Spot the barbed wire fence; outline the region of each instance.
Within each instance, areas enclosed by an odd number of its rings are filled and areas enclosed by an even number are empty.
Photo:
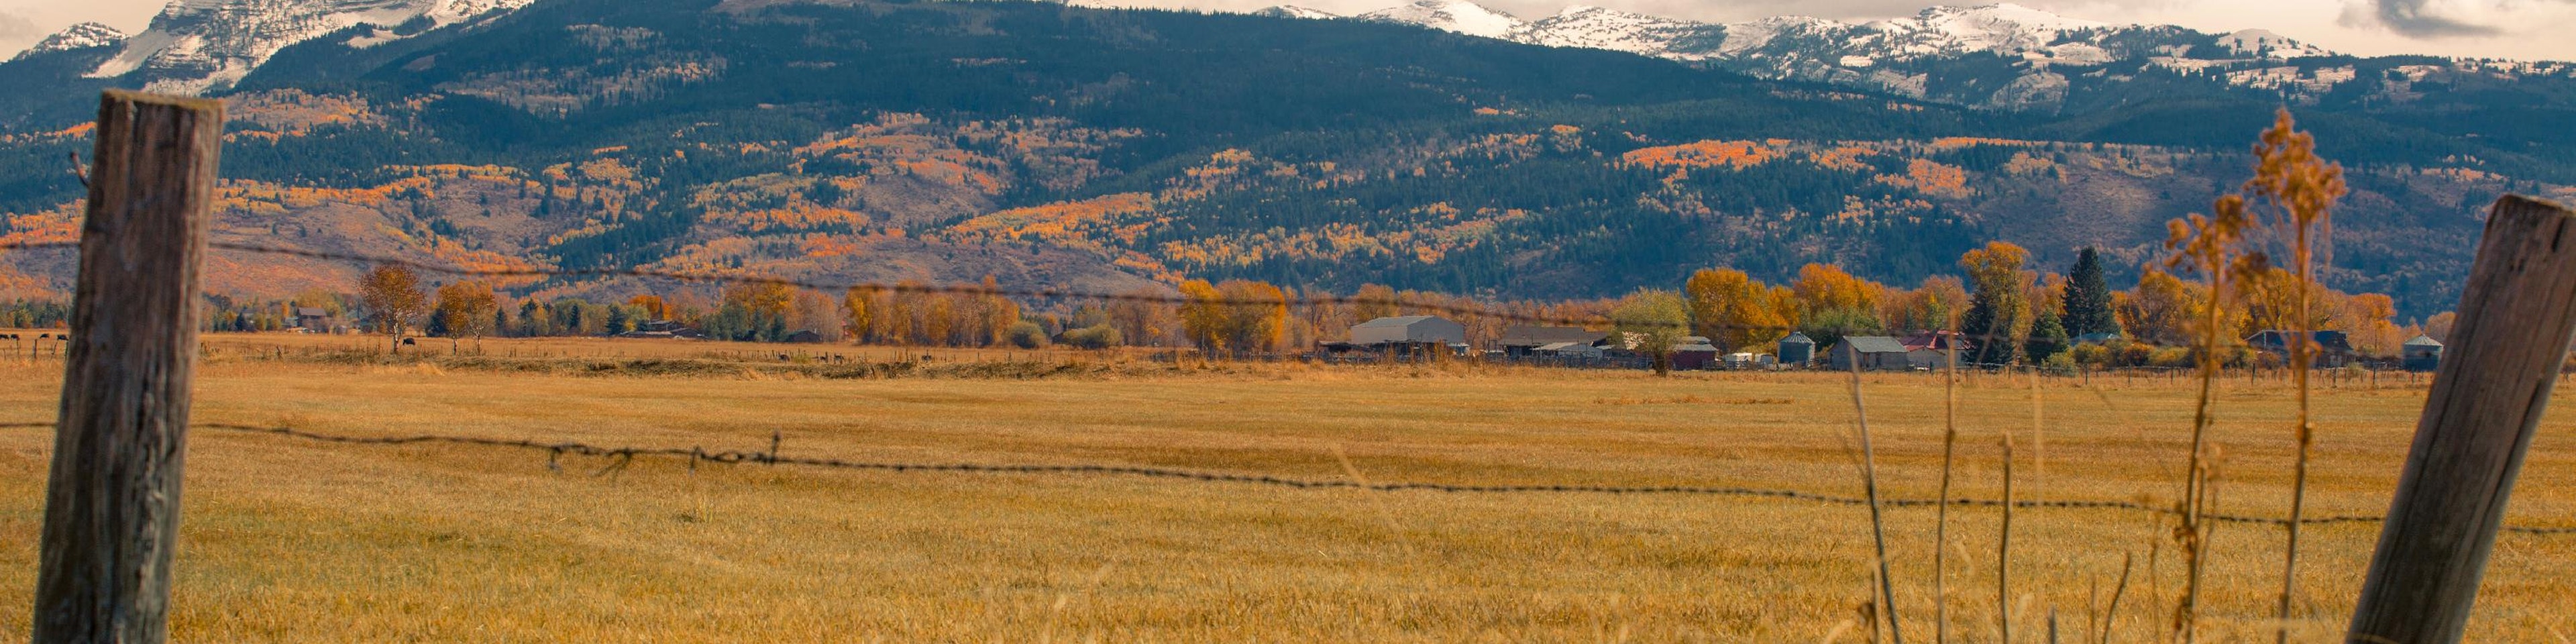
[[[702,464],[755,464],[900,473],[934,473],[1066,476],[1130,476],[1194,483],[1254,485],[1305,490],[1343,489],[1376,492],[1435,492],[1468,495],[1568,494],[1750,497],[1846,506],[1867,506],[1865,498],[1786,489],[1727,486],[1548,484],[1478,484],[1415,482],[1369,482],[1094,463],[1050,464],[1011,464],[866,461],[782,455],[775,443],[770,451],[666,447],[605,446],[571,441],[548,441],[445,434],[412,434],[381,436],[323,433],[291,427],[232,423],[193,423],[191,429],[280,437],[327,444],[387,446],[437,444],[544,451],[547,470],[562,471],[566,455],[608,460],[593,476],[616,475],[638,458],[684,459],[692,470]],[[2179,512],[2165,505],[2133,501],[2099,500],[2024,500],[2011,501],[2012,507],[2115,510],[2170,516]],[[2298,522],[2304,525],[2367,524],[2385,520],[2379,515],[2352,514],[2305,517]],[[2202,517],[2221,522],[2287,527],[2288,519],[2237,514],[2206,514]],[[1890,508],[1930,508],[1944,504],[1939,498],[1889,498],[1878,502]],[[2531,535],[2572,535],[2576,527],[2506,526],[2508,532]],[[1946,501],[1952,507],[2003,507],[2004,500],[1957,496]],[[0,423],[0,429],[52,429],[54,423]]]

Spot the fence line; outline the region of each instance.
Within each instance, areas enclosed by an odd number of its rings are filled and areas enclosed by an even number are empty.
[[[880,471],[902,473],[952,473],[1133,476],[1194,482],[1247,484],[1302,489],[1349,489],[1380,492],[1423,491],[1463,494],[1577,494],[1717,496],[1767,498],[1849,506],[1866,505],[1862,498],[1784,489],[1712,486],[1649,486],[1505,484],[1463,484],[1412,482],[1364,483],[1341,479],[1314,479],[1108,464],[1005,464],[888,462],[781,456],[774,451],[734,450],[711,451],[698,447],[611,447],[582,443],[432,434],[375,437],[314,432],[287,427],[229,423],[197,423],[190,428],[272,436],[343,445],[382,445],[447,444],[546,451],[549,469],[559,469],[564,455],[614,459],[595,474],[604,475],[621,471],[637,457],[686,458],[692,468],[701,463],[789,465],[828,469]],[[2012,507],[2120,510],[2175,515],[2173,508],[2131,501],[2073,500],[2016,500]],[[2385,518],[2377,515],[2336,515],[2302,518],[2302,525],[2377,523]],[[2203,515],[2217,521],[2287,527],[2287,519],[2246,515]],[[2505,531],[2536,535],[2576,534],[2576,527],[2511,526]],[[1882,499],[1882,506],[1913,508],[1941,506],[1939,499]],[[1954,507],[2002,507],[2001,500],[1961,497],[1947,500]],[[0,423],[0,428],[21,429],[53,428],[53,423]]]

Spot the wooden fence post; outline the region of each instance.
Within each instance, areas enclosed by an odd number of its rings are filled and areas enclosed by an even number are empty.
[[[2576,214],[2562,206],[2508,195],[2493,205],[2458,311],[2457,323],[2431,389],[2347,635],[2348,641],[2440,644],[2460,642],[2517,474],[2576,331]]]
[[[72,317],[70,343],[48,484],[32,630],[33,642],[162,642],[166,636],[168,592],[179,509],[184,445],[199,321],[200,263],[213,204],[223,111],[219,102],[110,91],[102,97]]]

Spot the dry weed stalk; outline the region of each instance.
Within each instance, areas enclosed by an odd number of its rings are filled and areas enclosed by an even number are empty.
[[[2100,624],[2095,630],[2097,644],[2109,644],[2111,628],[2115,628],[2119,605],[2128,586],[2135,558],[2133,553],[2124,553],[2122,571],[2103,614]]]
[[[1880,597],[1879,605],[1884,606],[1890,639],[1895,644],[1903,644],[1902,633],[1893,598],[1893,586],[1874,461],[1874,455],[1861,386],[1862,379],[1858,360],[1853,360],[1852,366],[1851,388],[1860,440],[1865,495],[1868,501],[1877,562],[1877,573]],[[1872,629],[1876,628],[1877,620],[1872,618]]]
[[[2179,521],[2174,534],[2185,558],[2186,575],[2184,595],[2176,610],[2174,627],[2180,640],[2186,644],[2196,641],[2197,613],[2209,526],[2203,518],[2210,483],[2207,432],[2213,421],[2215,386],[2221,364],[2218,352],[2224,341],[2222,312],[2231,274],[2239,270],[2239,248],[2252,226],[2243,197],[2228,194],[2215,201],[2212,215],[2193,214],[2169,223],[2168,248],[2179,252],[2167,261],[2169,267],[2194,269],[2203,275],[2207,285],[2197,343],[2199,385],[2184,490],[2177,513]]]
[[[2286,643],[2294,603],[2302,522],[2313,435],[2310,405],[2310,375],[2318,346],[2313,339],[2316,322],[2310,309],[2315,276],[2315,241],[2331,234],[2331,206],[2346,190],[2340,165],[2327,162],[2315,155],[2313,135],[2297,131],[2291,113],[2285,108],[2277,113],[2275,126],[2263,133],[2255,151],[2259,160],[2256,177],[2245,184],[2244,190],[2272,207],[2273,226],[2292,231],[2291,254],[2296,265],[2297,335],[2291,343],[2289,355],[2297,400],[2296,459],[2291,507],[2287,527],[2283,579],[2275,616],[2279,623],[2275,641]]]

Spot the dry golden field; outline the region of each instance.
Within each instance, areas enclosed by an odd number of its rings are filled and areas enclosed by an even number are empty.
[[[542,451],[450,445],[342,445],[204,429],[192,435],[173,628],[179,641],[926,641],[997,642],[1409,641],[1860,642],[1869,636],[1855,612],[1873,593],[1866,509],[1805,501],[1720,496],[1323,491],[1126,476],[855,471],[647,459],[600,477],[605,460],[567,457],[556,472]],[[214,335],[199,375],[195,419],[364,436],[434,433],[619,446],[762,450],[777,430],[786,456],[925,463],[1114,464],[1374,482],[1740,486],[1859,495],[1848,377],[1828,374],[1641,374],[1468,367],[1168,366],[1125,356],[932,350],[937,369],[838,370],[822,351],[882,362],[897,350],[810,346],[780,362],[780,346],[590,340],[486,341],[481,355],[446,356],[445,341],[423,341],[424,358],[386,362],[346,350],[373,340],[346,337]],[[2045,383],[2042,430],[2034,433],[2028,381],[1981,375],[1960,391],[1959,495],[2000,495],[1999,436],[2014,433],[2018,495],[2046,499],[2159,500],[2176,493],[2192,393],[2183,384],[2106,378]],[[2065,641],[2085,641],[2133,557],[2110,642],[2160,642],[2181,584],[2167,518],[2130,510],[2025,509],[2015,515],[2009,598],[2020,641],[2036,641],[2053,613]],[[2394,379],[2321,392],[2314,515],[2384,512],[2423,394]],[[1934,544],[1932,508],[1889,510],[1899,608],[1910,641],[1931,641],[1933,549],[1948,547],[1955,641],[1995,640],[1998,509],[1955,508],[1949,545]],[[2564,642],[2576,628],[2576,535],[2505,534],[2493,559],[2471,641]],[[2277,381],[2252,382],[2228,379],[2216,434],[2224,452],[2224,512],[2281,516],[2288,500],[2290,398]],[[0,428],[0,607],[0,639],[25,637],[51,431]],[[1935,376],[1871,375],[1864,390],[1887,494],[1930,498],[1939,479],[1944,390]],[[2203,641],[2267,641],[2284,534],[2276,526],[2219,524]],[[2337,524],[2309,529],[2300,641],[2335,642],[2378,527]],[[2564,400],[2532,448],[2509,524],[2576,527],[2576,435]],[[58,358],[0,355],[0,423],[51,420],[60,382]]]

